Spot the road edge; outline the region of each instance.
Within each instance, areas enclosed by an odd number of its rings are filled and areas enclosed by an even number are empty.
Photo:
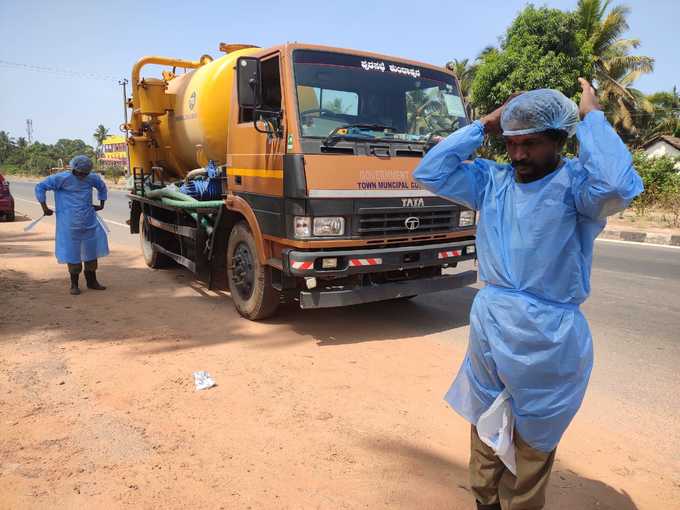
[[[622,230],[609,230],[605,229],[597,238],[604,240],[614,240],[644,244],[650,244],[680,247],[680,235],[675,234],[651,232],[646,232]]]

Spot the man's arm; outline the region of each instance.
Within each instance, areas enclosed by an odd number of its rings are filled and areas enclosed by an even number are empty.
[[[43,210],[44,215],[49,216],[53,214],[53,211],[47,206],[46,199],[46,191],[56,191],[59,187],[59,182],[56,174],[48,177],[43,180],[36,185],[34,191],[35,196],[37,200],[40,204]]]
[[[93,206],[96,211],[102,210],[108,197],[107,187],[105,183],[101,177],[97,174],[93,174],[94,178],[94,186],[97,190],[98,198],[100,201],[100,206]]]
[[[583,215],[596,220],[602,220],[609,216],[626,208],[634,198],[644,190],[642,181],[632,165],[632,157],[628,149],[615,131],[607,121],[599,106],[593,89],[587,81],[580,79],[583,91],[580,109],[583,120],[577,128],[577,135],[580,145],[579,161],[584,170],[583,174],[574,184],[574,193],[577,210]]]
[[[501,133],[500,119],[505,105],[513,98],[521,93],[517,92],[511,95],[503,105],[474,123],[456,131],[429,151],[412,175],[423,187],[436,194],[467,206],[476,210],[480,208],[491,168],[495,163],[489,160],[477,159],[471,162],[463,161],[478,149],[483,142],[485,134],[497,135]]]
[[[483,198],[483,194],[488,178],[488,161],[477,159],[471,162],[464,162],[482,143],[484,139],[484,127],[481,121],[477,121],[472,124],[458,130],[432,148],[425,156],[413,173],[414,179],[426,189],[440,196],[447,198],[476,210],[480,208]]]

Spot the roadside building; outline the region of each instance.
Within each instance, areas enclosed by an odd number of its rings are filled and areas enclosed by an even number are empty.
[[[680,157],[680,138],[664,135],[655,138],[644,144],[643,148],[648,156],[653,157],[667,156],[674,157]]]
[[[128,161],[127,146],[125,142],[125,137],[121,135],[111,135],[104,139],[102,146],[102,153],[99,159],[99,162],[102,167],[107,166],[119,166],[127,168]]]

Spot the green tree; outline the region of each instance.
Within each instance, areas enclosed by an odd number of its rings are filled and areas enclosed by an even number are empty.
[[[45,144],[38,142],[28,145],[24,138],[18,138],[15,144],[6,132],[0,132],[0,154],[5,141],[10,140],[12,148],[10,152],[0,163],[11,165],[19,172],[43,175],[47,174],[51,168],[58,167],[60,160],[66,163],[75,155],[83,154],[91,158],[95,158],[95,152],[92,146],[88,145],[83,140],[60,139],[54,144]]]
[[[97,143],[97,154],[101,154],[102,145],[105,138],[109,136],[109,132],[108,128],[105,128],[101,123],[97,128],[93,134],[93,137]]]
[[[323,108],[335,113],[340,114],[345,114],[349,110],[350,106],[345,107],[343,104],[342,98],[336,97],[331,102],[326,104]]]
[[[660,135],[667,135],[680,137],[680,96],[675,86],[671,92],[658,92],[650,95],[646,98],[653,108],[653,113],[645,118],[646,124],[645,126],[644,141],[648,141]]]
[[[638,215],[642,216],[652,207],[658,204],[663,205],[663,202],[668,200],[674,189],[676,176],[678,175],[676,167],[680,161],[679,159],[667,156],[657,157],[650,157],[643,151],[635,151],[633,154],[633,164],[643,181],[644,187],[644,192],[635,199],[632,205]]]
[[[0,163],[4,163],[9,157],[16,149],[16,144],[14,140],[10,137],[8,132],[4,131],[0,131]]]
[[[486,113],[501,105],[513,92],[541,88],[552,88],[560,90],[570,97],[576,96],[580,90],[577,79],[580,76],[591,76],[592,70],[590,47],[583,32],[579,30],[579,21],[575,14],[545,7],[538,8],[528,5],[516,18],[508,29],[498,50],[491,48],[486,50],[476,71],[472,86],[472,98],[474,106],[482,113]]]
[[[468,59],[455,59],[447,63],[446,67],[454,73],[458,81],[460,89],[460,95],[462,99],[464,99],[468,116],[472,118],[474,113],[471,103],[471,99],[472,85],[478,64],[470,63]]]
[[[579,28],[583,33],[592,52],[593,78],[599,91],[599,95],[607,116],[617,130],[627,141],[632,142],[639,138],[642,132],[640,128],[645,114],[651,113],[653,108],[642,93],[631,86],[639,76],[653,71],[654,59],[648,56],[630,55],[631,51],[639,47],[640,43],[639,39],[621,37],[630,28],[626,19],[631,10],[625,5],[611,6],[611,0],[579,0],[575,13],[579,21]]]

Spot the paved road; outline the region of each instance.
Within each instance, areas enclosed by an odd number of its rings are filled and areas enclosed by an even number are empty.
[[[675,248],[602,241],[597,243],[592,276],[593,294],[583,308],[592,328],[595,341],[596,368],[593,373],[589,394],[592,402],[598,402],[598,395],[615,396],[618,403],[616,409],[608,410],[616,420],[633,420],[644,412],[645,418],[635,425],[648,431],[658,447],[664,445],[680,458],[680,430],[677,412],[677,395],[680,390],[680,259],[680,249]],[[102,216],[110,223],[112,242],[137,247],[137,236],[130,235],[125,224],[128,208],[124,192],[112,191]],[[429,308],[428,313],[450,315],[457,305],[468,307],[471,294],[434,295],[417,298],[418,304]],[[42,212],[32,196],[33,184],[14,181],[11,189],[17,201],[16,209],[34,218]],[[450,320],[450,327],[441,334],[444,340],[465,343],[466,339],[457,320]],[[598,410],[594,407],[591,412],[597,414]]]
[[[111,231],[111,241],[131,246],[138,246],[137,236],[129,234],[129,229],[125,223],[129,216],[128,200],[125,191],[109,190],[109,199],[100,215],[107,221]],[[35,199],[33,191],[35,186],[35,182],[24,182],[16,180],[9,177],[10,188],[15,200],[15,207],[17,211],[25,214],[32,218],[36,218],[43,214]],[[48,204],[53,207],[52,194],[48,192]],[[49,222],[54,223],[54,218],[45,218],[43,222]],[[93,192],[93,199],[96,200],[96,192]]]

